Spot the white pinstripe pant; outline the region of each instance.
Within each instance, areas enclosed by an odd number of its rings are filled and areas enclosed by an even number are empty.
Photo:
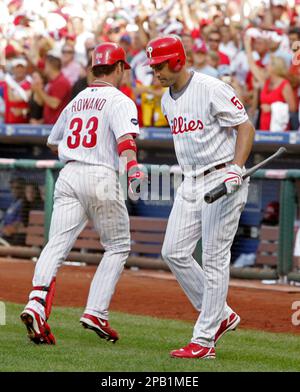
[[[222,182],[226,168],[212,172],[204,177],[200,176],[196,179],[186,178],[178,189],[172,210],[169,219],[162,251],[162,256],[170,268],[193,305],[201,313],[194,327],[192,342],[196,342],[209,347],[214,345],[214,337],[223,319],[229,316],[232,311],[226,302],[229,281],[230,249],[237,229],[240,216],[247,199],[248,189],[248,180],[244,181],[241,187],[236,193],[223,197],[211,204],[207,204],[203,198],[204,194]],[[202,269],[192,255],[198,241],[202,236]]]
[[[105,167],[88,165],[77,162],[69,162],[61,171],[55,187],[54,200],[54,205],[49,236],[49,241],[43,250],[36,265],[33,281],[33,286],[49,286],[57,271],[71,250],[76,239],[87,223],[88,219],[92,220],[95,228],[100,236],[100,240],[105,250],[104,255],[92,281],[85,312],[108,320],[108,308],[118,280],[120,276],[129,253],[130,245],[129,219],[124,200],[120,195],[121,192],[116,174],[113,170]],[[44,318],[43,309],[36,301],[30,301],[27,306],[34,307]]]

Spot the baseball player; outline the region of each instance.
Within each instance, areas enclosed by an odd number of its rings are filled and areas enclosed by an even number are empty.
[[[186,57],[182,43],[179,37],[172,35],[153,39],[147,45],[148,62],[154,71],[162,86],[169,88],[162,97],[162,109],[169,123],[174,141],[176,155],[184,175],[184,179],[178,190],[169,219],[162,251],[162,255],[195,308],[201,312],[195,325],[191,342],[186,346],[170,353],[172,357],[187,358],[215,358],[215,344],[223,334],[236,328],[241,318],[226,304],[229,279],[230,250],[238,225],[239,219],[247,198],[248,182],[242,180],[244,165],[251,150],[255,131],[249,120],[242,103],[237,98],[233,89],[222,81],[200,73],[188,71],[185,65]],[[205,193],[221,183],[225,182],[227,190],[226,196],[211,204],[207,204],[203,199]],[[202,269],[192,256],[197,243],[202,236]]]
[[[118,90],[125,69],[129,69],[124,49],[113,43],[103,43],[95,48],[93,55],[92,70],[95,79],[93,83],[74,98],[63,111],[52,130],[47,142],[50,149],[57,152],[60,160],[67,163],[60,173],[55,187],[53,212],[48,242],[41,254],[36,266],[33,279],[33,287],[21,318],[27,329],[29,338],[35,343],[55,344],[55,339],[47,322],[51,311],[57,271],[69,253],[77,237],[90,219],[100,236],[100,240],[105,251],[102,259],[92,281],[85,311],[80,321],[84,327],[94,330],[100,337],[113,342],[118,340],[118,333],[111,328],[108,322],[108,308],[118,280],[122,271],[130,249],[129,219],[117,173],[119,165],[119,156],[127,160],[128,183],[135,188],[143,176],[138,169],[136,158],[136,145],[134,138],[139,132],[136,107],[133,101]]]

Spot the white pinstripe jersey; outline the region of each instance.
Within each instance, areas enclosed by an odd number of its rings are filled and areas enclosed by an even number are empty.
[[[236,141],[236,131],[231,128],[244,122],[249,118],[243,106],[237,98],[235,92],[230,86],[215,78],[199,73],[195,72],[187,88],[176,100],[171,97],[170,90],[166,91],[162,98],[162,108],[163,112],[167,118],[173,135],[175,150],[178,162],[182,170],[187,177],[199,175],[212,166],[230,161],[234,158],[235,145]]]
[[[126,134],[139,134],[139,130],[136,106],[133,101],[116,88],[108,86],[91,86],[81,92],[67,105],[54,125],[48,138],[48,143],[58,145],[58,154],[61,161],[75,160],[76,161],[93,165],[102,165],[117,170],[119,165],[119,160],[116,140],[120,137]]]

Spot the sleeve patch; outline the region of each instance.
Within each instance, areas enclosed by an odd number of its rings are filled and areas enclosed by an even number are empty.
[[[132,118],[131,121],[131,123],[135,124],[133,125],[138,125],[138,120],[136,118]]]

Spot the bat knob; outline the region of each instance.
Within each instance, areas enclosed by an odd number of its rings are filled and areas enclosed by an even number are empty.
[[[213,202],[213,197],[211,193],[212,192],[207,192],[209,193],[205,194],[204,198],[205,202],[209,204]]]
[[[217,200],[221,197],[225,195],[226,195],[227,191],[225,183],[221,183],[221,184],[217,186],[210,191],[205,194],[204,196],[204,200],[209,204],[210,204]]]

